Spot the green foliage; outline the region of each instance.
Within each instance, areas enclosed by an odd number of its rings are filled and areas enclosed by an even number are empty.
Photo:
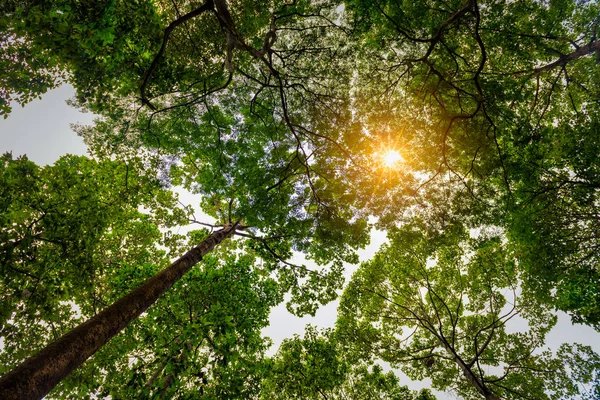
[[[64,156],[52,166],[41,168],[25,158],[15,159],[9,154],[2,156],[0,168],[0,255],[2,306],[0,313],[3,339],[2,364],[6,370],[48,341],[56,337],[86,316],[92,315],[104,306],[110,287],[108,282],[123,265],[139,265],[150,262],[161,265],[166,262],[165,252],[155,247],[162,240],[157,224],[164,222],[138,211],[139,206],[156,208],[173,206],[169,195],[159,202],[156,196],[160,189],[155,180],[140,173],[141,165],[139,160],[97,162],[84,157]]]
[[[518,268],[499,237],[486,235],[477,239],[470,238],[461,226],[451,225],[442,233],[426,234],[422,223],[416,222],[393,231],[390,236],[390,243],[356,272],[342,298],[338,323],[341,340],[364,357],[379,357],[397,367],[413,379],[431,378],[433,388],[454,391],[464,398],[493,398],[522,399],[531,398],[548,399],[569,398],[581,392],[578,384],[591,384],[599,368],[598,355],[589,348],[563,345],[555,357],[550,350],[542,350],[546,334],[556,321],[548,306],[519,296]],[[528,331],[512,332],[507,329],[506,322],[520,317],[527,322]]]
[[[594,1],[476,1],[414,2],[353,0],[346,3],[355,39],[361,55],[356,65],[355,112],[369,135],[404,150],[409,178],[402,172],[391,186],[384,178],[380,193],[364,178],[359,183],[384,201],[366,203],[385,225],[412,218],[415,213],[436,225],[440,216],[458,219],[471,227],[494,225],[505,228],[512,246],[522,259],[524,290],[571,314],[575,321],[598,327],[597,293],[591,285],[598,270],[595,250],[597,245],[598,105],[600,81],[597,60],[598,3]],[[432,216],[427,208],[443,209]]]
[[[303,340],[297,335],[292,340],[287,340],[281,345],[278,353],[268,373],[265,388],[262,393],[263,398],[319,398],[323,392],[331,391],[343,382],[347,367],[339,357],[335,344],[328,341],[326,337],[320,337],[313,327],[307,325],[307,330]]]
[[[94,391],[101,397],[124,398],[183,398],[228,399],[251,398],[259,389],[263,354],[270,342],[261,336],[261,329],[267,326],[270,308],[281,301],[281,294],[275,281],[261,273],[252,257],[227,255],[222,251],[205,259],[200,268],[195,268],[187,274],[173,288],[142,316],[116,337],[81,368],[61,383],[53,393],[55,397],[83,397]],[[122,271],[116,279],[123,286],[120,293],[126,293],[158,271],[153,265]],[[116,294],[110,301],[118,299]]]
[[[597,122],[593,116],[590,125],[581,122],[581,139],[574,140],[572,129],[567,132],[560,130],[552,134],[557,136],[549,143],[540,144],[533,154],[529,155],[523,185],[518,192],[521,202],[513,211],[509,234],[521,259],[521,265],[527,273],[527,288],[540,297],[546,296],[552,288],[556,288],[549,300],[554,302],[558,308],[571,313],[575,322],[590,324],[598,329],[600,318],[600,298],[595,283],[598,278],[598,261],[595,250],[598,245],[598,226],[597,222],[598,186],[596,171],[598,167],[598,158],[591,154],[597,150]]]
[[[416,392],[410,390],[405,386],[401,386],[398,379],[392,372],[384,373],[379,365],[370,366],[352,359],[350,354],[344,354],[342,347],[332,331],[325,330],[321,334],[312,326],[308,325],[303,339],[296,334],[293,339],[286,339],[281,345],[278,352],[271,360],[266,371],[261,392],[261,399],[340,399],[363,400],[373,399],[400,400],[435,400],[434,396],[427,390]]]
[[[10,102],[14,101],[23,105],[42,94],[62,81],[67,80],[77,88],[79,101],[101,109],[116,94],[128,94],[137,87],[137,78],[142,74],[155,43],[160,42],[161,32],[161,18],[157,13],[155,4],[145,1],[87,1],[84,8],[78,1],[38,1],[22,2],[9,0],[3,3],[0,19],[0,29],[3,33],[3,49],[0,61],[3,72],[0,79],[0,86],[6,90],[0,98],[0,112],[6,117],[10,110]]]
[[[0,5],[0,114],[7,116],[12,102],[24,104],[65,80],[77,88],[76,104],[101,114],[95,126],[77,128],[101,163],[71,157],[43,170],[24,160],[3,159],[0,224],[3,284],[2,316],[7,365],[13,365],[29,351],[75,322],[77,307],[84,316],[153,273],[184,247],[183,236],[158,230],[187,224],[189,208],[176,207],[167,189],[179,185],[200,196],[201,209],[220,224],[240,220],[249,241],[226,247],[261,259],[226,260],[220,268],[240,261],[248,286],[218,289],[235,292],[256,307],[256,324],[246,332],[232,311],[236,300],[198,312],[199,321],[182,319],[185,298],[172,293],[173,310],[162,303],[154,325],[144,316],[135,328],[151,332],[142,337],[132,327],[82,374],[59,390],[84,396],[99,389],[118,397],[187,396],[190,385],[202,384],[207,397],[257,396],[259,368],[273,368],[263,384],[274,396],[319,397],[316,387],[332,396],[393,396],[398,383],[378,369],[348,364],[345,345],[352,347],[352,358],[380,357],[402,367],[412,378],[430,377],[437,388],[452,388],[467,398],[483,396],[550,398],[576,394],[575,381],[594,382],[598,357],[584,347],[562,347],[556,355],[539,349],[554,321],[553,308],[569,312],[575,321],[599,328],[598,209],[600,69],[597,64],[598,1],[384,1],[142,1],[8,1]],[[319,305],[334,300],[343,285],[344,264],[357,262],[356,250],[366,245],[372,216],[378,227],[389,231],[392,244],[359,269],[345,293],[338,327],[349,339],[339,344],[310,330],[307,338],[288,341],[269,365],[259,363],[265,345],[255,336],[269,307],[288,294],[288,309],[298,315],[313,314]],[[507,332],[503,322],[516,314],[529,322],[528,332]],[[378,156],[392,147],[404,158],[398,167],[383,166]],[[319,265],[313,270],[289,262],[296,251]],[[146,159],[127,164],[111,161],[125,154],[143,154]],[[193,293],[213,305],[208,280]],[[189,354],[188,345],[212,348],[213,356]],[[270,282],[272,293],[256,299],[248,294]],[[252,347],[234,343],[234,335],[254,337]],[[230,350],[238,361],[216,367]],[[226,344],[202,342],[200,332]],[[299,377],[304,374],[319,384],[311,388]],[[199,373],[192,362],[216,368]],[[204,234],[197,230],[189,239],[196,243]],[[101,358],[112,370],[102,373]],[[136,357],[132,365],[121,353]],[[311,363],[292,366],[296,359]],[[242,384],[243,373],[253,377]]]

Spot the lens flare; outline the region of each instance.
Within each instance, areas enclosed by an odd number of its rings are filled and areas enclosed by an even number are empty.
[[[383,163],[388,167],[394,167],[397,163],[402,161],[403,159],[401,155],[395,150],[390,150],[386,152],[385,152],[382,157],[383,159]]]

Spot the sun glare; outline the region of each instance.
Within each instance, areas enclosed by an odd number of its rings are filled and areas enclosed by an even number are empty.
[[[395,150],[389,150],[382,155],[384,164],[388,167],[393,167],[399,162],[403,160],[402,156]]]

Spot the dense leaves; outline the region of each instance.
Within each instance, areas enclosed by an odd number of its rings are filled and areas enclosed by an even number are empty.
[[[139,212],[138,207],[144,206],[153,208],[172,207],[174,202],[170,193],[162,192],[155,179],[140,174],[140,160],[98,162],[84,157],[65,156],[52,166],[41,168],[25,158],[13,159],[9,153],[2,156],[0,207],[0,251],[2,274],[2,297],[1,322],[4,347],[2,353],[4,369],[8,369],[47,341],[55,338],[78,321],[81,315],[91,315],[103,308],[110,286],[107,281],[124,265],[140,265],[151,262],[161,265],[166,261],[165,252],[157,247],[161,240],[158,224],[168,223],[173,217],[160,219]]]
[[[181,284],[60,389],[64,394],[109,393],[117,397],[187,397],[198,384],[207,398],[249,397],[316,398],[412,398],[392,376],[369,364],[377,357],[388,361],[415,379],[430,378],[436,388],[450,389],[467,398],[558,398],[579,393],[598,380],[598,356],[582,345],[563,346],[553,354],[542,347],[557,308],[569,312],[574,321],[600,328],[598,202],[600,81],[597,1],[559,0],[489,1],[461,0],[439,1],[144,1],[8,1],[0,5],[0,114],[8,115],[12,102],[24,104],[65,80],[78,90],[73,104],[96,111],[101,117],[94,126],[76,128],[100,162],[71,157],[43,170],[24,160],[4,158],[0,221],[3,285],[2,315],[6,365],[11,366],[44,342],[122,294],[203,237],[199,230],[187,241],[180,235],[158,229],[196,223],[218,226],[240,220],[245,243],[231,245],[240,258],[228,255],[192,272]],[[389,233],[390,243],[373,260],[362,265],[343,295],[337,335],[309,333],[285,342],[274,359],[263,360],[265,345],[258,333],[271,306],[286,298],[289,310],[301,316],[338,297],[347,263],[357,263],[356,250],[368,243],[369,220]],[[182,187],[199,196],[197,202],[213,222],[195,220],[191,205],[175,205],[167,189]],[[508,320],[526,320],[530,329],[516,333],[507,328]],[[380,160],[389,149],[399,151],[400,161],[386,165]],[[298,265],[290,261],[296,251],[317,266]],[[135,154],[145,161],[117,162],[125,154]],[[241,281],[237,286],[220,285],[223,278]],[[253,309],[239,315],[245,301]],[[223,303],[211,294],[223,291]]]
[[[23,105],[65,79],[77,86],[79,100],[100,106],[118,93],[125,94],[137,87],[136,81],[144,68],[143,61],[149,58],[152,44],[160,40],[161,32],[161,18],[152,2],[141,1],[90,1],[83,7],[76,1],[29,1],[25,2],[8,0],[1,6],[0,26],[2,34],[3,51],[0,60],[3,71],[1,83],[4,90],[0,99],[1,113],[6,115],[11,109],[11,100]]]
[[[267,277],[260,268],[255,268],[253,259],[247,256],[237,257],[221,252],[204,260],[201,267],[194,269],[177,284],[152,308],[94,356],[92,360],[57,387],[56,392],[78,397],[94,391],[101,397],[110,396],[114,398],[184,398],[227,399],[252,398],[259,389],[263,354],[270,343],[260,335],[261,329],[267,325],[270,308],[281,301],[281,295],[274,280]],[[122,270],[117,279],[124,291],[131,290],[156,272],[157,266],[146,265]]]
[[[360,400],[375,399],[398,400],[436,400],[429,390],[411,391],[405,386],[400,385],[398,379],[392,372],[384,373],[380,365],[370,365],[353,358],[352,353],[345,353],[341,345],[332,331],[325,331],[319,334],[315,328],[309,325],[303,338],[296,336],[283,342],[277,354],[269,363],[261,394],[263,399],[341,399]]]
[[[414,207],[430,207],[443,200],[447,205],[441,214],[458,218],[472,226],[491,224],[504,227],[523,260],[521,265],[528,274],[525,287],[572,314],[578,322],[596,324],[597,291],[583,282],[583,276],[595,278],[598,268],[593,255],[596,244],[595,230],[597,209],[597,110],[600,84],[596,56],[600,43],[597,37],[599,19],[597,1],[543,1],[504,2],[470,1],[433,2],[347,1],[356,37],[365,56],[358,65],[357,114],[373,136],[379,134],[406,151],[407,165],[418,181],[403,179],[389,190],[382,205],[372,204],[383,223],[397,221],[405,213],[408,194],[417,187]],[[553,300],[546,296],[553,291]]]
[[[498,237],[486,235],[473,239],[459,226],[451,225],[441,234],[426,235],[422,224],[415,223],[393,231],[390,243],[356,272],[342,298],[338,327],[343,338],[360,352],[377,356],[399,368],[413,379],[431,378],[434,388],[454,391],[463,398],[549,399],[570,398],[580,393],[579,384],[591,384],[598,373],[600,358],[590,347],[562,345],[555,357],[550,350],[541,350],[547,333],[556,321],[547,306],[520,298],[515,260],[511,258]],[[507,322],[519,318],[525,319],[528,330],[513,332],[507,329]]]

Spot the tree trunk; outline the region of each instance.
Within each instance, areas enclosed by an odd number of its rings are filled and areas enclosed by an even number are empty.
[[[145,283],[101,312],[52,343],[0,378],[0,399],[13,400],[41,399],[72,371],[84,362],[112,338],[147,309],[166,291],[217,245],[234,233],[238,224],[228,224],[222,230],[215,232],[168,267],[149,279]]]
[[[479,393],[487,400],[500,400],[502,399],[485,386],[471,370],[462,360],[455,356],[455,361],[462,371],[464,376],[470,384],[474,386]]]
[[[468,365],[458,355],[450,345],[442,339],[440,337],[440,343],[453,358],[454,362],[458,365],[467,381],[487,400],[500,400],[502,399],[492,391],[476,376]]]

